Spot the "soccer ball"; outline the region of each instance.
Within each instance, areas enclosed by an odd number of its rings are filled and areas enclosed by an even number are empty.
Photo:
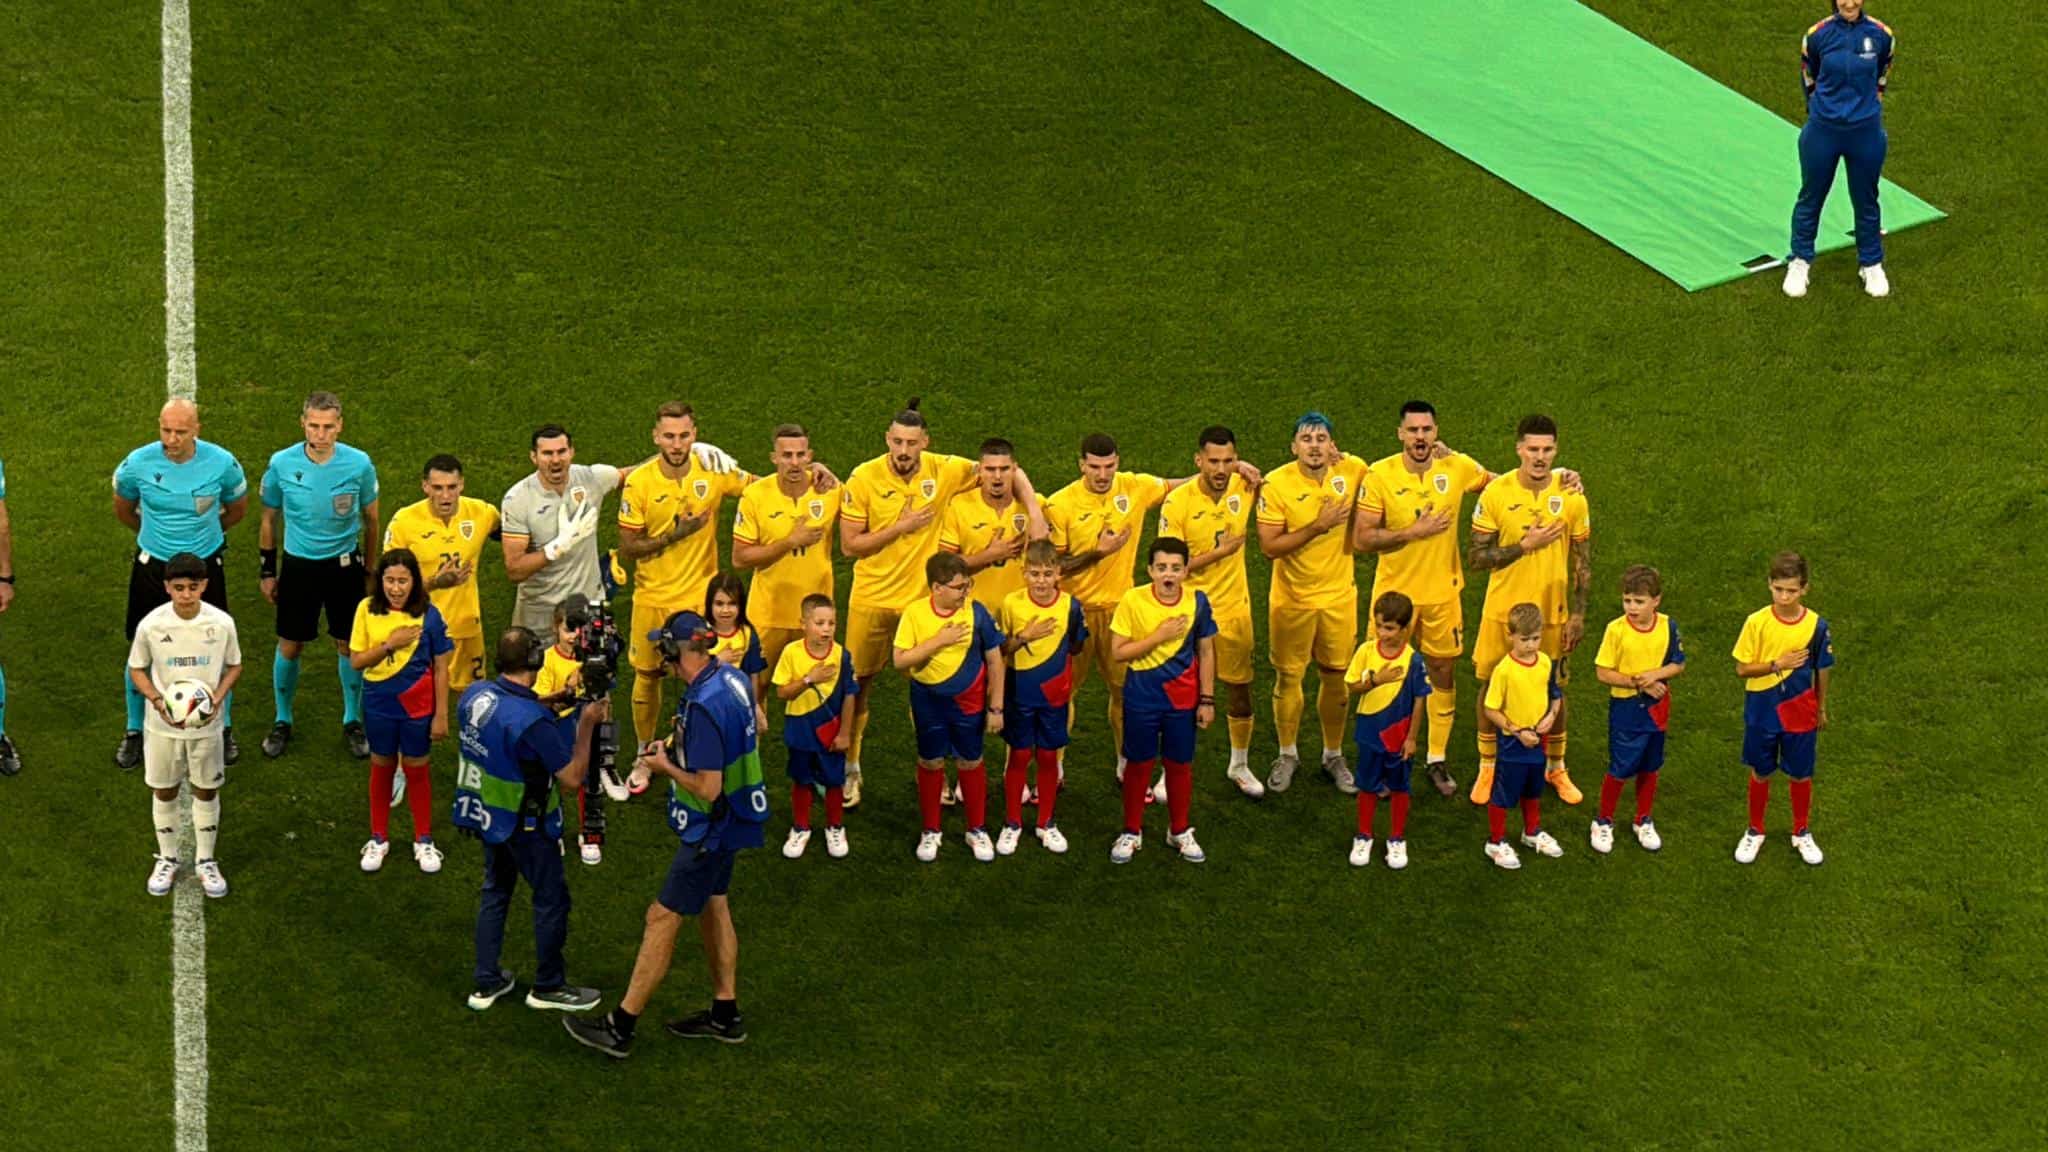
[[[214,712],[215,704],[210,687],[198,680],[184,679],[170,684],[164,695],[165,709],[171,723],[180,728],[202,721]]]

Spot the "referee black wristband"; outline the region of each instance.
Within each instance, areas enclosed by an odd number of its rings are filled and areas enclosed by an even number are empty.
[[[259,569],[260,577],[264,579],[275,579],[278,574],[278,548],[261,548],[259,552]]]

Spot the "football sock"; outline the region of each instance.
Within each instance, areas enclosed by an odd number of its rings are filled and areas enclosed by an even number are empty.
[[[661,715],[662,682],[659,678],[644,676],[635,673],[631,693],[631,710],[636,738],[641,745],[658,738]]]
[[[1060,769],[1058,751],[1049,749],[1038,749],[1037,754],[1038,824],[1041,828],[1053,826],[1056,799],[1059,791],[1059,775]]]
[[[1619,799],[1624,789],[1624,781],[1610,774],[1602,778],[1599,800],[1599,820],[1611,823]],[[1641,783],[1638,787],[1638,795],[1641,796]]]
[[[1489,805],[1488,809],[1489,829],[1489,844],[1498,844],[1503,841],[1505,833],[1507,809],[1497,805]]]
[[[415,842],[431,841],[433,803],[430,765],[425,763],[407,763],[402,768],[406,783],[406,796],[413,824]]]
[[[1254,717],[1250,715],[1240,716],[1231,715],[1227,719],[1232,766],[1247,765],[1249,761],[1249,748],[1254,726]]]
[[[1749,830],[1759,836],[1763,833],[1766,810],[1768,806],[1770,787],[1767,779],[1758,778],[1752,774],[1748,789]]]
[[[1357,836],[1364,838],[1372,837],[1378,798],[1376,792],[1369,789],[1362,788],[1358,791],[1356,807],[1357,815]]]
[[[298,659],[286,657],[281,650],[274,654],[273,671],[273,689],[276,723],[294,724],[294,703],[298,686],[300,667]]]
[[[942,794],[946,783],[943,769],[929,769],[920,764],[916,770],[922,828],[926,832],[937,832],[941,827]]]
[[[1427,699],[1427,760],[1432,763],[1444,761],[1447,757],[1449,742],[1455,719],[1456,699],[1455,681],[1451,687],[1445,688],[1432,687],[1432,693]]]
[[[370,826],[373,838],[381,841],[388,838],[388,821],[392,798],[393,782],[396,772],[395,765],[378,761],[371,764],[369,786]]]
[[[1146,797],[1149,792],[1152,775],[1152,761],[1146,760],[1128,764],[1124,773],[1121,786],[1124,827],[1125,832],[1137,834],[1142,832],[1142,820]]]
[[[1524,798],[1521,805],[1524,821],[1524,835],[1534,836],[1540,829],[1540,798]]]
[[[361,723],[365,680],[363,673],[352,666],[348,654],[338,656],[338,672],[342,690],[343,712],[343,725]]]
[[[611,1028],[622,1040],[630,1042],[633,1038],[636,1030],[638,1014],[626,1010],[622,1007],[615,1007],[608,1016],[608,1022]]]
[[[738,1010],[736,999],[713,999],[711,1006],[711,1018],[714,1024],[721,1026],[729,1026],[737,1020],[740,1014]]]
[[[124,666],[123,678],[126,708],[126,731],[140,731],[143,727],[146,702]]]
[[[1659,774],[1653,771],[1639,773],[1637,777],[1636,802],[1636,822],[1641,823],[1649,821],[1657,789]]]
[[[220,801],[217,794],[213,799],[203,801],[195,798],[191,806],[195,828],[195,859],[200,860],[214,859],[215,855],[220,814]]]
[[[1543,743],[1546,759],[1552,766],[1552,770],[1562,770],[1565,764],[1568,739],[1568,733],[1564,731],[1554,731],[1543,738]]]
[[[178,853],[177,834],[178,808],[175,800],[166,801],[152,795],[152,817],[156,835],[158,855],[162,858],[176,860]]]
[[[1284,752],[1296,745],[1299,727],[1304,708],[1304,695],[1298,674],[1282,672],[1276,678],[1272,696],[1273,701],[1276,737]]]
[[[963,768],[958,771],[959,789],[964,806],[967,824],[970,829],[985,829],[986,821],[988,779],[985,764],[977,763],[971,768]]]
[[[1489,726],[1480,729],[1476,736],[1477,753],[1482,769],[1490,768],[1497,762],[1498,734]]]
[[[836,828],[843,826],[844,798],[844,786],[832,786],[826,790],[825,803],[827,826]]]
[[[1793,814],[1793,827],[1795,836],[1807,834],[1809,827],[1809,819],[1813,784],[1811,779],[1791,779],[1788,786]]]
[[[869,707],[864,695],[857,695],[855,699],[846,758],[846,762],[851,766],[860,764],[864,736],[869,716]]]
[[[793,787],[791,796],[792,822],[795,829],[806,831],[810,830],[813,804],[813,790],[804,784],[798,784]]]
[[[1410,805],[1410,793],[1403,791],[1392,793],[1390,799],[1390,822],[1389,839],[1397,841],[1405,839],[1405,824]]]
[[[1169,806],[1170,831],[1176,835],[1187,831],[1189,827],[1192,792],[1192,764],[1166,760],[1164,764],[1164,774]]]
[[[1003,778],[1006,824],[1020,826],[1022,821],[1023,802],[1031,766],[1032,750],[1027,748],[1012,748],[1009,752]]]
[[[1342,670],[1334,671],[1319,668],[1319,685],[1317,699],[1317,710],[1321,725],[1323,745],[1326,755],[1340,754],[1344,740],[1347,716],[1350,711],[1350,699]]]

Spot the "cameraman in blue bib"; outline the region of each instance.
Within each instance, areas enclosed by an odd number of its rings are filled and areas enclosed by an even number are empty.
[[[495,653],[496,678],[469,686],[457,706],[460,728],[459,763],[453,821],[458,829],[481,840],[484,846],[483,886],[475,933],[475,976],[468,1007],[482,1012],[515,987],[515,976],[499,964],[509,904],[522,876],[532,891],[537,970],[525,1002],[531,1008],[583,1012],[599,1003],[597,990],[570,985],[565,979],[563,955],[570,905],[561,852],[562,815],[558,787],[581,788],[589,762],[593,733],[609,715],[608,699],[585,704],[570,721],[537,700],[532,686],[550,642],[519,626],[502,634]]]
[[[564,1025],[577,1041],[619,1059],[629,1055],[639,1017],[667,973],[683,917],[697,916],[714,996],[709,1010],[667,1024],[674,1035],[740,1043],[746,1036],[736,997],[737,939],[727,898],[736,852],[761,846],[769,808],[757,742],[754,687],[746,675],[715,657],[716,635],[708,621],[696,612],[682,611],[648,635],[668,667],[686,686],[670,739],[643,747],[636,766],[671,779],[670,824],[681,840],[657,901],[649,906],[628,990],[613,1011],[600,1018],[565,1018]]]

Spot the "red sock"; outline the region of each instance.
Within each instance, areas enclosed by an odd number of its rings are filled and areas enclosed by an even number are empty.
[[[403,765],[403,770],[407,787],[407,799],[412,819],[415,841],[431,840],[432,814],[432,789],[430,765],[425,763]]]
[[[1404,792],[1392,792],[1390,800],[1390,823],[1389,840],[1405,840],[1405,823],[1408,815],[1410,803],[1410,793]]]
[[[1788,786],[1793,814],[1794,835],[1805,835],[1808,830],[1813,781],[1809,779],[1791,779]]]
[[[827,789],[825,796],[825,805],[827,826],[832,828],[843,827],[844,795],[844,786],[832,786]]]
[[[1525,798],[1521,804],[1524,821],[1524,835],[1534,836],[1540,829],[1540,798]]]
[[[1748,788],[1749,830],[1754,834],[1763,835],[1765,815],[1769,799],[1770,788],[1768,780],[1752,776]]]
[[[1619,800],[1624,789],[1624,781],[1610,774],[1603,777],[1601,787],[1599,802],[1599,820],[1611,823]]]
[[[586,789],[578,787],[576,791],[578,824],[579,829],[584,826],[586,819],[585,811],[588,801],[588,793]]]
[[[1164,774],[1168,797],[1170,829],[1176,836],[1189,828],[1192,793],[1192,764],[1166,760],[1164,764]]]
[[[1038,827],[1049,827],[1053,824],[1055,803],[1059,788],[1059,762],[1057,749],[1037,749]]]
[[[961,768],[957,774],[966,812],[967,826],[971,829],[984,829],[986,822],[988,779],[986,766],[977,762],[972,768]]]
[[[1488,811],[1490,836],[1489,834],[1489,844],[1498,844],[1503,841],[1505,834],[1507,811],[1504,807],[1496,805],[1489,805]]]
[[[1150,788],[1153,760],[1128,762],[1125,767],[1121,788],[1125,831],[1135,834],[1142,833],[1142,820],[1146,797]]]
[[[814,797],[813,789],[809,785],[798,784],[792,788],[791,801],[793,825],[797,830],[810,831]]]
[[[943,768],[929,769],[920,764],[916,770],[920,808],[924,832],[939,832],[941,828],[942,793],[945,785],[945,776]]]
[[[1657,789],[1659,777],[1657,771],[1639,773],[1636,778],[1637,782],[1636,795],[1636,823],[1649,821]]]
[[[1373,834],[1373,828],[1377,805],[1377,793],[1367,788],[1360,788],[1357,797],[1357,836],[1369,839]]]
[[[1024,796],[1033,750],[1026,748],[1012,748],[1009,753],[1003,778],[1005,804],[1006,824],[1021,826]]]
[[[370,773],[369,797],[371,834],[375,839],[387,839],[389,814],[396,766],[390,763],[372,761]]]

